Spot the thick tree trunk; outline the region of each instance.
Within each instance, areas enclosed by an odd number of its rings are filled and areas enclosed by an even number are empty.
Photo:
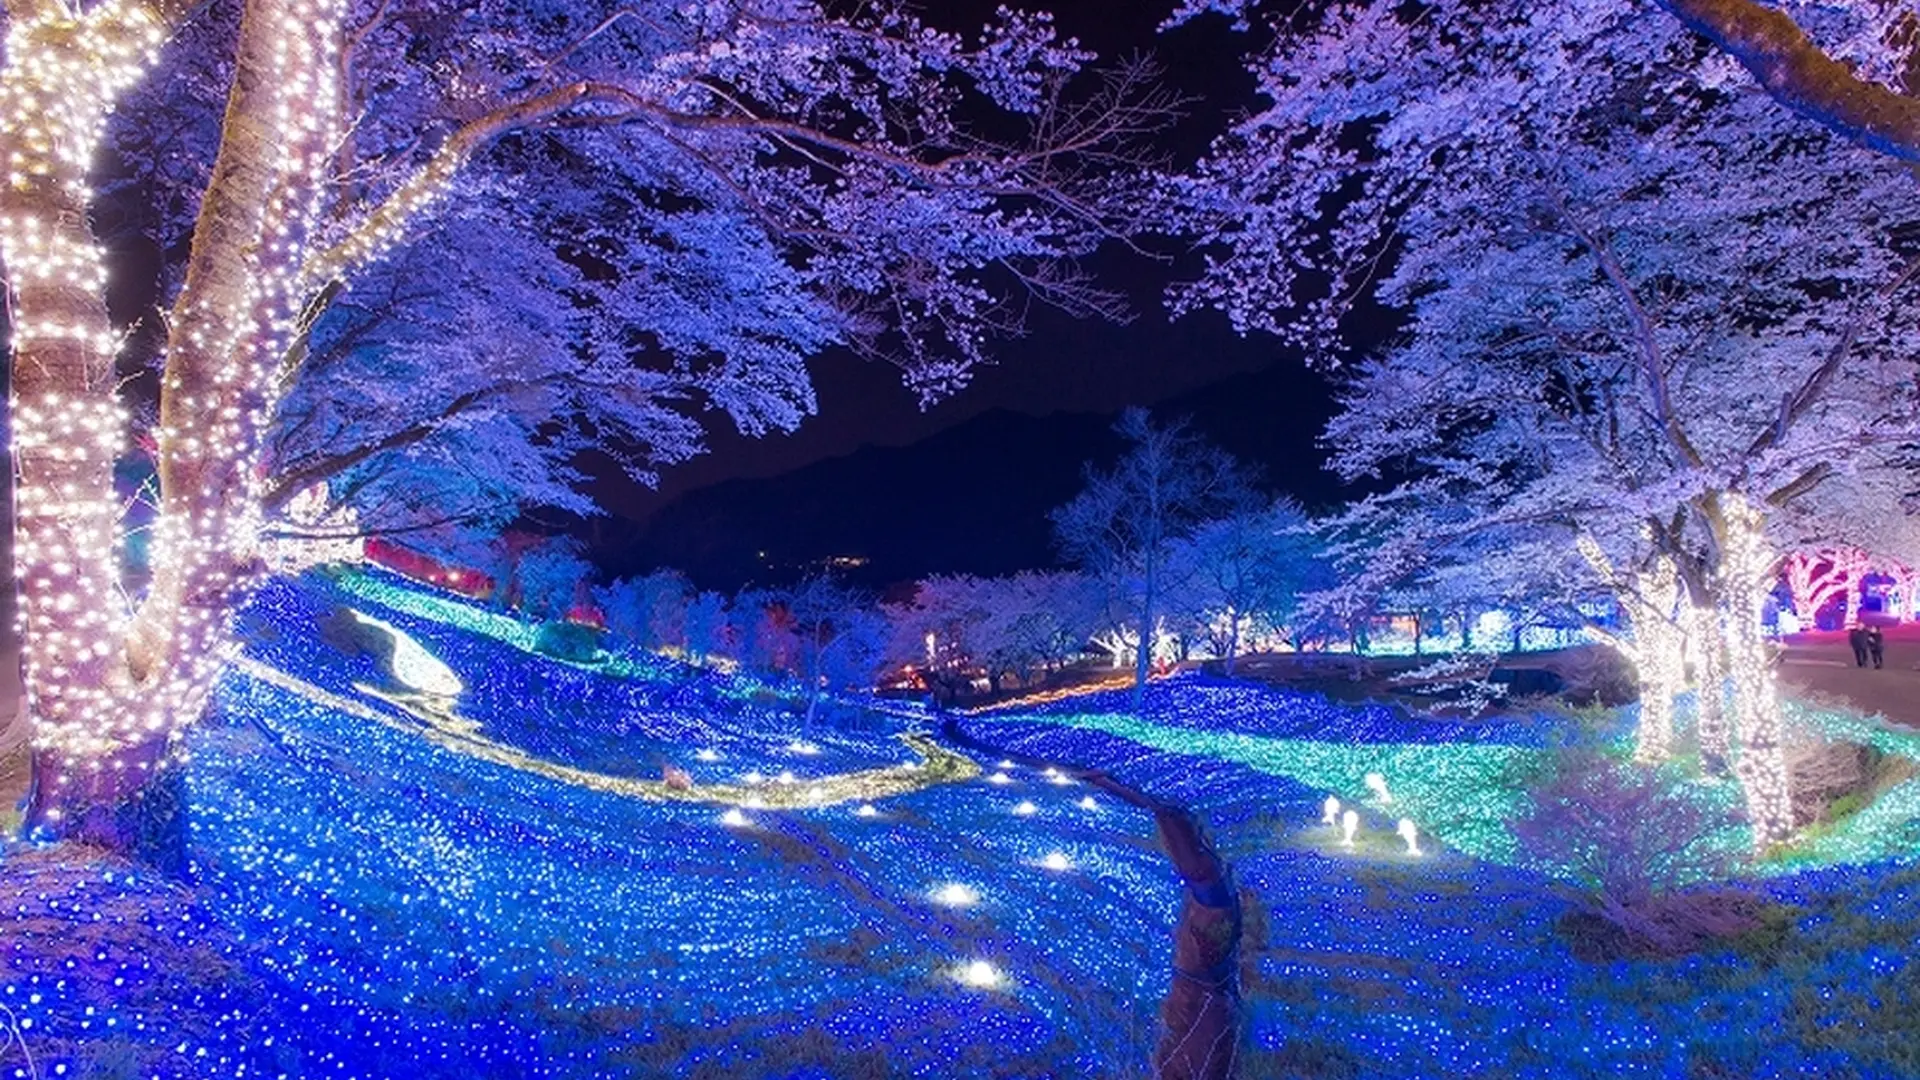
[[[262,267],[263,250],[293,251],[299,174],[326,128],[284,123],[312,109],[318,80],[331,70],[331,39],[337,28],[288,0],[252,0],[243,14],[234,80],[214,169],[196,226],[185,282],[169,326],[158,442],[161,509],[154,531],[152,579],[138,611],[129,615],[119,588],[118,504],[112,488],[113,459],[126,448],[127,427],[114,399],[113,345],[97,252],[87,228],[86,181],[92,138],[119,88],[32,84],[64,69],[27,47],[11,56],[1,92],[95,113],[43,125],[55,134],[41,147],[30,134],[8,133],[6,149],[32,159],[35,181],[0,194],[15,322],[16,457],[21,496],[16,525],[26,623],[27,684],[36,753],[29,821],[44,832],[121,846],[130,838],[123,811],[166,766],[174,735],[199,716],[228,656],[231,615],[253,574],[255,511],[248,485],[262,418],[262,377],[291,304],[292,266]],[[137,6],[112,5],[99,10],[125,20],[114,70],[138,77],[128,57],[159,41],[160,25]],[[49,42],[50,54],[70,62],[75,45]]]
[[[1920,100],[1862,78],[1847,64],[1828,56],[1802,31],[1790,13],[1762,0],[1655,0],[1685,24],[1726,50],[1781,104],[1848,139],[1874,150],[1908,162],[1920,162]]]
[[[1738,496],[1728,496],[1724,512],[1726,541],[1723,562],[1726,643],[1732,680],[1738,750],[1734,768],[1741,782],[1756,848],[1764,848],[1787,840],[1793,825],[1784,742],[1784,723],[1774,685],[1761,623],[1767,588],[1772,580],[1774,562],[1765,544],[1762,514]]]
[[[88,41],[159,33],[140,12],[101,13],[77,20],[24,4],[16,11],[7,69],[0,76],[0,111],[32,115],[40,122],[0,133],[15,181],[0,189],[0,255],[4,256],[11,299],[15,563],[22,628],[24,707],[36,749],[29,821],[43,829],[80,819],[87,808],[137,786],[152,755],[121,753],[144,739],[140,714],[125,707],[133,691],[120,643],[127,613],[119,582],[119,508],[113,487],[114,458],[126,449],[126,423],[115,397],[115,335],[104,301],[105,270],[89,224],[88,176],[98,132],[124,84],[71,85],[103,60]],[[139,65],[121,73],[130,82]]]
[[[1140,618],[1135,660],[1135,678],[1131,696],[1131,709],[1137,715],[1143,713],[1145,688],[1150,675],[1152,656],[1155,642],[1154,621],[1154,595],[1150,586],[1140,608]]]
[[[1635,759],[1646,764],[1663,761],[1671,756],[1674,731],[1674,699],[1684,683],[1684,636],[1673,620],[1681,591],[1675,566],[1670,559],[1660,556],[1649,573],[1641,574],[1627,600],[1635,641],[1635,664],[1641,683],[1639,724],[1637,729]]]
[[[1725,642],[1720,611],[1714,605],[1693,608],[1692,634],[1696,643],[1697,681],[1696,710],[1696,734],[1703,771],[1711,775],[1727,774],[1731,738],[1726,703],[1726,671]]]

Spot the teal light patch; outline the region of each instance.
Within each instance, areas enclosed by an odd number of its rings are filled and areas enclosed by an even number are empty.
[[[1547,755],[1541,750],[1498,744],[1348,743],[1287,739],[1156,724],[1120,713],[1008,717],[1104,732],[1160,751],[1228,761],[1324,790],[1390,820],[1407,816],[1425,833],[1478,858],[1508,864],[1520,861],[1515,842],[1505,823],[1519,813],[1525,801],[1526,778],[1546,765]],[[1366,775],[1375,771],[1385,778],[1392,805],[1381,803],[1365,784]]]

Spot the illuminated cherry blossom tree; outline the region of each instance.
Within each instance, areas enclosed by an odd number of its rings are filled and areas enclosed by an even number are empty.
[[[1123,612],[1122,635],[1131,635],[1135,669],[1134,706],[1138,710],[1154,656],[1155,638],[1164,620],[1173,585],[1168,579],[1175,546],[1211,520],[1246,509],[1254,499],[1246,470],[1224,451],[1200,437],[1183,421],[1155,422],[1144,409],[1128,409],[1114,427],[1130,445],[1110,468],[1088,467],[1084,491],[1051,514],[1057,545],[1063,554],[1106,585],[1116,611]]]
[[[1588,580],[1634,598],[1671,568],[1685,588],[1705,675],[1700,741],[1717,751],[1721,685],[1757,842],[1779,841],[1789,828],[1780,727],[1758,634],[1760,603],[1776,579],[1772,519],[1915,432],[1920,413],[1910,353],[1920,316],[1908,293],[1920,268],[1906,236],[1920,216],[1920,192],[1901,166],[1797,119],[1661,11],[1619,0],[1583,0],[1536,9],[1452,0],[1412,8],[1383,1],[1331,8],[1320,20],[1275,16],[1275,42],[1250,65],[1268,105],[1226,135],[1181,191],[1210,254],[1205,274],[1175,295],[1178,307],[1218,307],[1241,329],[1273,331],[1331,360],[1339,355],[1341,320],[1364,297],[1408,312],[1405,340],[1346,368],[1345,412],[1328,429],[1336,469],[1351,477],[1391,476],[1399,481],[1349,514],[1376,538],[1378,581],[1431,560],[1430,549],[1485,530],[1545,529],[1569,549],[1583,535],[1607,560]]]
[[[324,481],[374,529],[501,514],[508,499],[566,505],[575,450],[590,440],[638,475],[695,452],[698,429],[681,411],[714,408],[748,432],[786,428],[813,407],[801,362],[831,344],[895,365],[924,401],[956,390],[1033,300],[1090,315],[1117,315],[1116,302],[1073,269],[1073,257],[1136,230],[1133,140],[1161,124],[1169,104],[1134,66],[1086,86],[1087,53],[1056,35],[1045,16],[1006,12],[976,36],[944,33],[888,2],[833,15],[808,0],[641,4],[411,0],[259,0],[204,6],[164,0],[10,2],[0,104],[9,175],[0,195],[0,243],[11,300],[19,575],[36,758],[31,828],[117,843],[116,810],[161,767],[231,654],[230,615],[258,573],[261,525],[296,494]],[[134,427],[115,368],[151,338],[159,402],[151,424],[160,503],[145,591],[122,581],[112,471]],[[123,358],[124,329],[108,316],[99,211],[107,198],[166,256],[164,306]],[[93,172],[105,138],[119,160],[98,197]]]
[[[1184,599],[1213,655],[1224,660],[1229,677],[1250,631],[1271,635],[1285,631],[1298,611],[1301,593],[1316,586],[1319,546],[1299,505],[1283,498],[1208,522],[1176,546],[1172,560]]]

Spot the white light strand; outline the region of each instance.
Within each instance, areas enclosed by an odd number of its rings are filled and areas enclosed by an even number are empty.
[[[1674,560],[1665,555],[1656,556],[1646,572],[1622,577],[1593,536],[1582,533],[1576,542],[1581,555],[1613,592],[1632,630],[1630,640],[1594,628],[1589,633],[1621,653],[1635,668],[1640,680],[1640,713],[1636,736],[1636,761],[1653,764],[1671,757],[1674,732],[1674,697],[1683,686],[1685,663],[1685,636],[1676,620],[1680,589]]]
[[[245,288],[211,291],[178,313],[176,347],[209,364],[188,378],[171,366],[163,388],[176,405],[173,424],[155,429],[161,462],[210,490],[170,491],[152,536],[153,581],[145,607],[134,617],[119,589],[120,508],[110,485],[114,460],[127,446],[128,417],[110,395],[118,340],[104,314],[105,265],[83,222],[92,197],[84,182],[117,97],[146,74],[166,33],[162,20],[139,4],[107,3],[78,18],[60,11],[12,23],[0,92],[9,183],[0,217],[0,246],[15,302],[14,357],[62,375],[70,390],[15,389],[13,450],[20,465],[16,549],[35,747],[67,759],[62,781],[92,785],[113,769],[145,770],[152,760],[124,760],[122,750],[160,742],[196,718],[232,651],[230,616],[261,566],[259,439],[272,409],[270,376],[292,337],[304,301],[301,267],[320,212],[338,132],[337,79],[342,0],[285,0],[250,13],[267,21],[266,109],[254,131],[266,132],[274,174]]]
[[[1770,668],[1761,621],[1767,594],[1774,580],[1774,558],[1765,541],[1763,515],[1738,493],[1725,497],[1726,540],[1722,573],[1727,651],[1734,689],[1735,732],[1739,746],[1734,769],[1742,784],[1755,845],[1762,849],[1787,839],[1792,831],[1792,818],[1784,742],[1784,722]]]
[[[12,301],[12,348],[18,373],[11,398],[12,454],[17,466],[15,552],[29,698],[37,747],[56,746],[81,760],[98,760],[153,724],[151,713],[123,708],[127,680],[115,645],[130,621],[117,576],[120,555],[119,504],[112,489],[113,462],[125,446],[128,418],[110,394],[120,338],[107,321],[103,298],[107,277],[104,259],[85,222],[92,194],[86,182],[114,102],[146,72],[165,33],[161,21],[140,4],[110,2],[78,16],[60,7],[10,24],[0,95],[7,182],[0,199],[0,247]]]

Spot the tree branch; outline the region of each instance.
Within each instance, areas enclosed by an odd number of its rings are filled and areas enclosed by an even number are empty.
[[[1860,305],[1848,322],[1842,334],[1820,366],[1810,373],[1798,388],[1784,398],[1776,422],[1759,434],[1748,448],[1747,455],[1750,459],[1783,441],[1793,425],[1816,403],[1828,384],[1841,368],[1869,315],[1920,273],[1920,257],[1916,257],[1889,283]]]
[[[1737,59],[1772,97],[1793,111],[1869,149],[1911,162],[1920,162],[1920,101],[1859,77],[1845,65],[1827,56],[1786,13],[1756,0],[1654,0],[1657,4]]]
[[[312,485],[381,453],[402,448],[421,441],[438,431],[445,423],[497,390],[497,385],[465,392],[455,398],[435,416],[411,424],[374,441],[347,451],[310,460],[278,474],[261,498],[263,509],[276,511],[294,495]]]
[[[1628,315],[1653,407],[1654,418],[1670,443],[1688,465],[1698,469],[1704,462],[1681,425],[1672,404],[1665,364],[1653,320],[1640,300],[1623,268],[1605,241],[1578,222],[1557,194],[1553,196],[1556,213],[1567,225],[1575,238],[1593,254],[1604,276],[1619,295]]]

